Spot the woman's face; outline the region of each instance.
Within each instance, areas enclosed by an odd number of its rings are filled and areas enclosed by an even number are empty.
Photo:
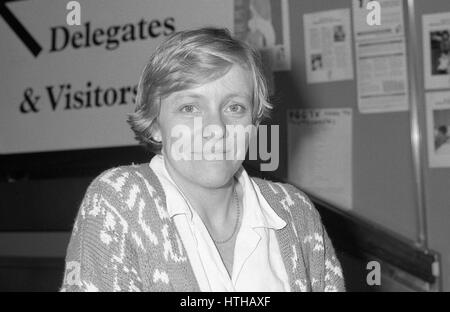
[[[232,145],[230,140],[237,137],[227,132],[226,125],[247,127],[252,125],[252,101],[253,86],[250,73],[238,65],[233,65],[229,71],[221,78],[194,88],[175,92],[161,101],[160,113],[157,119],[157,134],[161,137],[162,145],[162,152],[166,160],[166,165],[169,172],[182,177],[185,181],[209,188],[218,188],[228,183],[241,165],[243,157],[237,157],[237,155],[245,155],[248,145],[248,137],[243,144]],[[179,156],[182,150],[183,156]]]

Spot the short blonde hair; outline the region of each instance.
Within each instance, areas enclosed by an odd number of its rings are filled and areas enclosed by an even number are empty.
[[[195,30],[183,31],[173,34],[156,49],[143,71],[140,78],[137,91],[135,112],[128,115],[128,122],[135,134],[135,138],[142,144],[153,151],[160,152],[162,144],[152,138],[155,122],[159,114],[161,100],[175,92],[192,88],[217,79],[225,75],[234,64],[240,65],[251,73],[253,84],[252,102],[253,106],[252,117],[253,124],[258,125],[264,117],[268,116],[272,106],[268,101],[268,91],[259,55],[256,51],[244,42],[233,38],[227,29],[213,28],[203,28]]]

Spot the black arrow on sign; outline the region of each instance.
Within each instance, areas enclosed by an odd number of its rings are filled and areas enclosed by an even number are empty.
[[[19,0],[0,0],[0,14],[6,22],[21,40],[25,44],[32,54],[36,57],[39,55],[42,50],[41,46],[30,34],[20,22],[12,13],[7,7],[6,4],[8,2],[21,1]]]

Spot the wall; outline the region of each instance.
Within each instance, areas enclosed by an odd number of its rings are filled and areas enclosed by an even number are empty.
[[[306,73],[304,69],[304,47],[303,14],[319,11],[346,8],[351,9],[351,1],[344,0],[330,1],[305,0],[305,1],[290,1],[291,39],[293,68],[291,72],[283,74],[277,82],[278,93],[283,94],[284,108],[337,108],[348,107],[353,109],[353,207],[353,213],[363,218],[374,222],[394,232],[411,241],[415,241],[418,233],[416,212],[417,208],[415,186],[414,182],[409,123],[410,117],[409,112],[403,112],[372,114],[360,114],[357,106],[356,79],[343,81],[314,84],[306,84]],[[281,111],[280,115],[284,118],[282,122],[282,146],[286,149],[286,121],[285,116]],[[286,167],[282,172],[286,176]],[[353,49],[353,59],[355,54]]]

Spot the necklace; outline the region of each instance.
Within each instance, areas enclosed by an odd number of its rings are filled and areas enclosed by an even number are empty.
[[[237,212],[236,221],[233,232],[232,233],[227,239],[221,241],[213,240],[216,244],[223,244],[231,240],[231,239],[235,234],[238,227],[239,220],[240,216],[240,208],[239,201],[236,190],[234,188],[233,190],[234,198],[236,202],[237,208]]]

